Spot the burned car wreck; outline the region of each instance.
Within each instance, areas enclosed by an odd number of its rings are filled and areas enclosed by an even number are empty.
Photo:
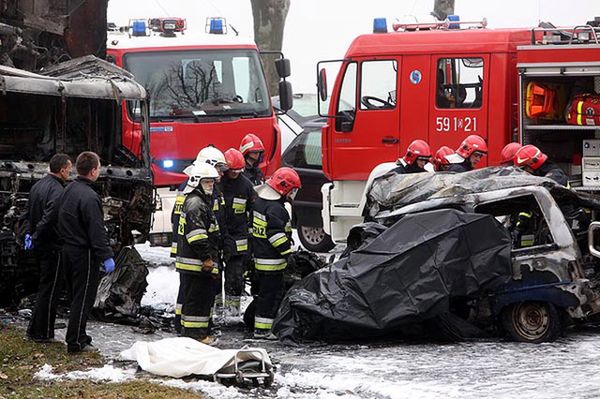
[[[288,292],[281,306],[273,328],[279,338],[297,341],[318,340],[333,341],[377,338],[429,338],[451,340],[487,336],[504,336],[517,341],[536,343],[555,340],[571,322],[594,321],[600,311],[599,222],[593,221],[600,207],[600,202],[591,196],[559,186],[549,179],[533,177],[517,169],[487,168],[457,175],[448,173],[388,176],[375,182],[370,192],[371,217],[378,222],[355,226],[348,239],[349,248],[344,257],[334,264],[308,276]],[[524,213],[531,215],[527,228],[516,235],[517,217]]]
[[[30,254],[22,249],[18,222],[25,209],[30,188],[48,172],[48,161],[56,152],[65,152],[74,159],[80,152],[90,150],[99,154],[103,167],[95,188],[102,198],[105,218],[111,244],[116,251],[135,242],[134,233],[143,240],[150,230],[154,201],[150,168],[146,95],[144,88],[135,82],[129,73],[92,55],[58,64],[43,71],[43,75],[0,65],[0,188],[0,214],[3,223],[0,232],[0,302],[4,305],[15,303],[37,289],[37,274]],[[134,102],[141,112],[140,122],[133,131],[121,131],[124,99]],[[123,146],[124,142],[132,144],[128,147],[138,149],[134,153]]]

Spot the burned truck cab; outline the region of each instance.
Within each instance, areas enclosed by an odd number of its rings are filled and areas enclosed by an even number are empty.
[[[102,166],[101,175],[94,187],[102,198],[105,220],[111,245],[117,253],[124,246],[135,244],[136,239],[145,240],[150,229],[154,202],[149,152],[149,135],[146,93],[143,87],[136,83],[128,72],[92,56],[88,56],[58,64],[37,74],[14,68],[0,66],[0,284],[0,304],[5,305],[14,303],[37,289],[37,274],[29,252],[22,249],[19,217],[24,213],[30,188],[48,172],[48,161],[57,152],[67,153],[73,160],[83,151],[95,151],[100,157]],[[121,120],[123,99],[135,103],[141,111],[141,116],[129,138],[133,151],[123,146]]]

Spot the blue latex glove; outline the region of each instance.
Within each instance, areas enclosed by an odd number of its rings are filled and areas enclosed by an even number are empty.
[[[103,268],[106,273],[110,273],[114,271],[115,267],[115,263],[113,258],[109,258],[102,262],[102,264]]]
[[[33,248],[33,243],[31,235],[28,232],[25,236],[24,241],[24,249],[27,250],[32,250]]]

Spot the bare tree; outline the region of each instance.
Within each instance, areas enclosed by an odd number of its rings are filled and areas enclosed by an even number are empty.
[[[448,15],[454,15],[455,0],[434,0],[434,10],[431,14],[437,18],[437,19],[442,21],[446,19]]]
[[[254,34],[255,40],[260,50],[281,51],[282,47],[283,37],[285,22],[290,6],[290,0],[251,0],[252,9],[254,20]],[[268,62],[264,65],[270,92],[276,94],[279,80],[272,62]]]

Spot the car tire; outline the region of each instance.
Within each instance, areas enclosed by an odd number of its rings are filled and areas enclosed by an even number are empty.
[[[328,252],[333,249],[335,245],[331,239],[331,237],[325,233],[323,227],[316,227],[299,225],[297,229],[300,241],[303,247],[309,251],[314,252]]]
[[[521,342],[534,343],[551,342],[557,339],[562,333],[562,324],[559,312],[553,304],[547,302],[531,301],[527,301],[513,304],[504,309],[502,313],[502,324],[509,338],[515,341]]]

